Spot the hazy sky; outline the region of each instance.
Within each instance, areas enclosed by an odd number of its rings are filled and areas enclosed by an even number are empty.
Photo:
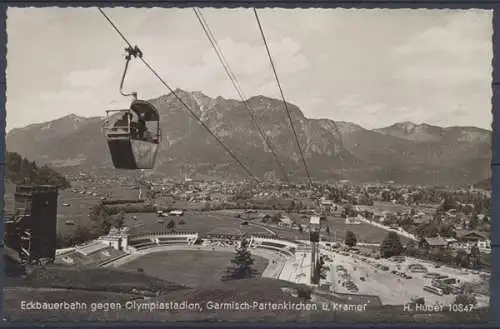
[[[401,121],[442,125],[471,125],[491,129],[491,99],[492,15],[491,11],[314,9],[305,10],[261,9],[259,13],[287,100],[299,106],[307,117],[351,121],[368,128],[377,128]],[[7,76],[7,124],[9,129],[50,120],[72,113],[82,116],[99,116],[112,107],[126,106],[129,100],[119,95],[118,89],[124,63],[124,42],[95,8],[9,8],[7,24],[8,35]],[[132,43],[140,46],[149,61],[172,87],[201,92],[213,97],[220,96],[237,99],[237,94],[227,78],[192,9],[156,9],[111,8],[105,10]],[[259,94],[279,98],[279,93],[252,9],[207,9],[202,10],[215,35],[226,58],[247,97]],[[125,88],[137,90],[141,98],[153,98],[168,92],[140,62],[133,62]]]

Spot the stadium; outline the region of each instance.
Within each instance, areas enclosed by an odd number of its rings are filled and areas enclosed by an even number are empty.
[[[308,228],[302,231],[253,219],[257,214],[248,214],[243,210],[222,210],[218,211],[182,211],[177,215],[150,213],[126,213],[120,229],[112,227],[107,234],[78,245],[56,250],[53,264],[29,266],[21,277],[12,274],[7,280],[5,313],[9,320],[47,320],[52,316],[42,309],[21,310],[19,305],[28,300],[41,303],[82,302],[90,312],[72,310],[58,313],[57,319],[71,321],[76,319],[107,320],[146,320],[153,319],[161,321],[283,321],[344,321],[348,322],[371,321],[376,317],[385,322],[412,321],[429,312],[429,322],[466,321],[452,312],[436,312],[416,309],[412,312],[403,312],[404,306],[423,299],[426,305],[452,305],[457,293],[443,293],[430,289],[432,280],[440,277],[458,279],[457,287],[474,289],[478,303],[465,319],[476,322],[487,314],[489,289],[485,284],[489,279],[486,273],[458,269],[442,266],[409,257],[381,259],[360,250],[369,250],[380,243],[386,232],[377,227],[363,223],[351,226],[340,220],[329,216],[323,220],[319,217],[289,214]],[[275,303],[275,308],[284,303],[306,304],[316,308],[320,305],[334,305],[327,311],[280,311],[276,316],[273,309],[253,309],[242,311],[229,308],[221,312],[212,307],[213,303],[224,305]],[[251,255],[253,275],[239,280],[224,280],[227,271],[233,264],[243,243]],[[334,241],[321,233],[325,221],[342,234],[349,229],[355,230],[360,241],[354,250],[338,240]],[[203,311],[176,310],[160,311],[156,304],[162,305],[167,302],[199,304]],[[133,302],[157,309],[146,313],[137,310],[132,312],[126,307]],[[23,263],[7,245],[6,252],[10,264]],[[69,211],[66,200],[75,200],[65,191],[58,211]],[[72,229],[60,217],[54,215],[58,227]]]

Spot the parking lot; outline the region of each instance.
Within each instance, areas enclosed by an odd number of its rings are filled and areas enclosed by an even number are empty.
[[[424,298],[426,304],[452,304],[456,296],[452,294],[440,295],[424,290],[424,286],[430,286],[433,279],[439,276],[453,278],[464,283],[478,283],[483,280],[478,274],[440,267],[436,268],[431,264],[416,259],[406,258],[400,263],[385,259],[379,260],[346,254],[334,253],[328,253],[332,261],[327,263],[329,270],[328,281],[332,283],[332,289],[337,292],[345,292],[374,295],[379,296],[384,305],[402,305],[420,297]],[[486,296],[476,296],[479,306],[487,305],[490,299]],[[419,271],[419,267],[425,269]]]

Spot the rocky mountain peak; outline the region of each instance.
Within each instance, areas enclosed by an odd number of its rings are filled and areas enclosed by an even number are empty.
[[[321,119],[308,119],[296,105],[288,104],[297,134],[313,177],[317,179],[350,179],[354,181],[387,181],[426,183],[474,183],[489,176],[491,153],[491,131],[472,127],[460,127],[444,128],[436,126],[406,122],[397,123],[381,129],[368,130],[354,123]],[[241,177],[245,175],[208,132],[196,122],[174,96],[167,94],[151,100],[161,114],[160,125],[163,137],[154,171],[170,177],[196,176],[205,177]],[[76,115],[69,115],[57,120],[12,130],[7,135],[7,148],[35,161],[56,166],[75,166],[112,170],[106,144],[101,132],[102,120],[94,118],[83,118]],[[212,98],[198,91],[192,92],[176,89],[178,95],[250,170],[258,176],[280,177],[280,171],[251,119],[243,102],[221,97]],[[263,131],[286,169],[294,179],[303,179],[304,171],[283,105],[281,100],[259,95],[248,98],[248,103],[252,109]]]

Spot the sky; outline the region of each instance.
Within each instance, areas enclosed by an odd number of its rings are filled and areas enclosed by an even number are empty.
[[[259,9],[261,21],[287,101],[300,107],[306,117],[354,122],[368,129],[378,128],[405,121],[446,126],[475,126],[491,130],[491,108],[492,12],[483,10],[295,9]],[[8,43],[7,64],[7,129],[48,121],[70,114],[87,117],[104,115],[106,109],[127,107],[130,100],[119,95],[119,84],[124,64],[124,49],[126,45],[96,8],[9,8],[7,22]],[[147,60],[172,87],[190,91],[199,91],[211,97],[240,99],[223,69],[191,8],[172,9],[158,8],[108,8],[104,10],[130,41],[141,48]],[[230,67],[237,77],[245,96],[263,95],[280,99],[280,95],[252,9],[201,9]],[[125,90],[137,91],[140,98],[149,99],[169,93],[139,61],[133,61],[125,82]]]

